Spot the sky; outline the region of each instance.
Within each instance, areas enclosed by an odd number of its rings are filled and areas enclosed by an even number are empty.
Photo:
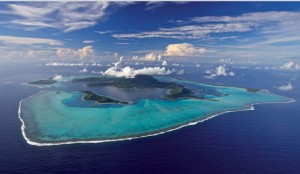
[[[206,62],[222,59],[230,59],[241,64],[280,64],[291,61],[300,63],[300,2],[294,2],[0,2],[0,61],[13,60],[33,60],[37,61],[68,60],[80,61],[92,59],[102,61],[114,60],[122,55],[126,60],[138,61],[173,60],[185,62],[191,61]]]

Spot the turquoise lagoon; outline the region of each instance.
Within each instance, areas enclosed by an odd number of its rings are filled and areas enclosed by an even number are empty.
[[[252,105],[260,103],[285,102],[290,102],[294,100],[288,98],[270,93],[266,90],[262,90],[257,92],[249,92],[244,88],[208,85],[194,82],[186,81],[168,77],[156,77],[159,81],[174,82],[186,86],[200,94],[206,99],[202,100],[198,99],[181,99],[173,101],[161,98],[146,98],[137,100],[128,105],[114,104],[96,104],[91,101],[83,101],[83,93],[68,89],[67,85],[59,81],[55,88],[47,86],[38,93],[25,99],[20,102],[19,116],[23,124],[22,129],[23,136],[29,144],[38,145],[53,145],[77,143],[86,143],[116,141],[149,136],[159,134],[197,123],[225,112],[229,112],[253,109]],[[212,92],[204,92],[202,91],[214,91]]]

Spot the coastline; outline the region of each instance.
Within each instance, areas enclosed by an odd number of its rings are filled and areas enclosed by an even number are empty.
[[[19,118],[22,124],[21,129],[21,130],[23,137],[27,143],[28,144],[36,146],[53,146],[62,145],[75,144],[94,143],[98,143],[113,142],[129,140],[141,138],[150,137],[163,134],[180,129],[187,126],[195,125],[201,122],[203,122],[223,114],[233,112],[246,111],[251,110],[255,110],[254,104],[255,105],[260,104],[281,103],[291,103],[297,101],[291,98],[286,99],[290,99],[290,101],[284,102],[262,102],[254,103],[250,104],[243,109],[232,110],[222,111],[224,112],[219,112],[209,115],[203,117],[197,120],[189,122],[190,123],[185,123],[173,126],[167,129],[163,129],[159,131],[152,132],[146,133],[148,134],[135,135],[128,137],[124,137],[113,139],[92,140],[84,140],[59,142],[51,143],[42,143],[31,141],[27,136],[25,131],[26,127],[25,123],[21,116],[21,112],[22,102],[26,99],[22,99],[19,104],[18,115]]]

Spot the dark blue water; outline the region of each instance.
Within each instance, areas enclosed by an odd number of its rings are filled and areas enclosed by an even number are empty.
[[[210,83],[232,85],[248,87],[265,88],[282,95],[296,99],[296,102],[288,104],[271,104],[257,105],[254,111],[248,111],[224,114],[220,116],[199,124],[157,136],[127,141],[97,144],[80,144],[45,147],[39,147],[28,145],[22,137],[20,129],[21,124],[18,118],[17,111],[20,100],[37,92],[39,89],[33,87],[20,85],[21,82],[30,81],[44,78],[50,75],[68,73],[65,69],[61,70],[48,67],[14,63],[16,64],[0,64],[0,159],[0,173],[89,173],[93,172],[104,173],[219,173],[298,173],[300,169],[300,113],[299,103],[300,95],[297,88],[300,84],[297,72],[286,72],[259,70],[236,70],[238,75],[234,78],[223,78],[216,80],[209,80],[202,78],[201,72],[191,70],[183,78],[199,81],[204,81]],[[294,85],[294,91],[282,92],[272,88],[290,82]]]

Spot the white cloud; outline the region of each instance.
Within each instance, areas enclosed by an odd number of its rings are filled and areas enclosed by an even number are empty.
[[[81,60],[82,59],[86,57],[93,57],[94,55],[94,50],[92,46],[86,46],[78,50],[78,54]]]
[[[96,33],[101,34],[107,34],[115,32],[112,30],[107,30],[105,31],[95,31]]]
[[[212,70],[209,69],[204,72],[207,74],[212,74],[213,73]]]
[[[168,64],[166,63],[168,62],[164,60],[162,63],[162,66],[167,66]]]
[[[255,24],[253,23],[232,23],[226,24],[220,23],[222,24],[212,24],[192,25],[169,28],[161,28],[156,31],[152,31],[136,33],[131,33],[113,34],[112,36],[116,38],[122,39],[127,38],[136,38],[140,39],[151,38],[163,38],[184,39],[196,39],[203,38],[213,33],[218,33],[239,32],[244,32],[254,30],[251,28],[255,26]]]
[[[277,88],[280,90],[285,91],[289,91],[293,89],[293,87],[291,83],[290,82],[286,85],[284,85]]]
[[[159,55],[154,54],[150,53],[151,54],[148,54],[143,58],[147,61],[160,61],[162,57],[163,56],[159,54]]]
[[[155,31],[150,31],[135,33],[130,33],[114,34],[113,37],[120,38],[141,38],[139,39],[148,38],[165,38],[188,39],[195,39],[204,38],[212,34],[217,33],[248,32],[246,31],[260,30],[264,32],[288,30],[299,30],[300,26],[292,24],[298,23],[297,22],[300,17],[300,12],[274,11],[267,12],[262,12],[246,13],[239,16],[212,16],[196,17],[189,21],[181,21],[188,23],[199,23],[196,25],[189,25],[177,27],[165,28],[160,28]],[[222,37],[221,40],[228,39],[235,39],[238,37],[234,35],[235,36],[230,36]],[[296,39],[294,34],[294,38],[290,37],[289,39],[299,40],[299,38]],[[277,26],[279,28],[273,28]],[[277,41],[281,41],[281,38]],[[291,27],[289,26],[294,25]],[[283,40],[284,41],[288,39]]]
[[[227,76],[227,75],[226,71],[225,66],[220,66],[216,68],[216,75],[219,76]]]
[[[81,41],[86,44],[94,43],[96,41],[92,40],[83,40],[85,41]]]
[[[120,57],[120,54],[117,52],[116,51],[113,55],[113,57]]]
[[[79,71],[81,73],[87,73],[89,71],[85,68]]]
[[[81,29],[86,28],[93,26],[105,16],[107,7],[109,6],[109,2],[105,1],[96,1],[94,2],[41,2],[21,3],[11,3],[7,5],[8,9],[7,11],[2,11],[2,14],[6,15],[15,16],[14,19],[10,20],[10,24],[21,26],[21,27],[26,29],[30,29],[51,28],[61,30],[67,32]]]
[[[94,50],[92,46],[86,46],[82,48],[77,50],[72,49],[68,48],[61,48],[57,49],[56,53],[58,57],[63,58],[69,58],[67,59],[74,58],[78,58],[82,59],[88,57],[95,57]]]
[[[300,70],[300,64],[295,63],[295,62],[290,61],[286,63],[279,67],[280,70]]]
[[[164,66],[163,68],[157,67],[145,67],[141,69],[135,69],[128,66],[117,70],[113,68],[110,68],[103,72],[103,75],[106,75],[120,77],[133,78],[137,75],[139,74],[150,75],[167,75],[172,73],[172,71],[170,70],[166,70]]]
[[[206,74],[210,74],[209,76],[205,76],[205,78],[212,79],[218,76],[235,76],[235,73],[231,71],[228,73],[225,65],[223,65],[216,67],[216,69],[214,70],[208,70],[207,69]]]
[[[231,63],[231,59],[230,58],[226,59],[227,58],[219,58],[221,59],[217,62],[224,64],[230,64]]]
[[[62,75],[56,75],[51,79],[57,81],[61,81],[63,77]]]
[[[100,63],[97,63],[95,62],[89,65],[90,66],[104,66]]]
[[[51,49],[40,49],[39,45],[35,47],[35,46],[23,48],[23,46],[19,47],[19,45],[11,45],[7,48],[0,48],[0,59],[13,60],[21,60],[23,61],[27,59],[36,60],[47,60],[51,59],[56,58],[55,50]],[[1,41],[0,44],[1,46]]]
[[[48,58],[46,59],[53,58],[55,56],[55,52],[52,50],[29,50],[25,51],[25,52],[23,56],[25,58],[39,59]]]
[[[267,45],[278,43],[300,41],[299,33],[300,29],[300,25],[298,23],[300,16],[300,12],[282,11],[269,11],[267,12],[260,12],[246,13],[239,16],[214,16],[196,17],[192,19],[192,22],[202,23],[204,24],[208,22],[221,23],[240,23],[244,25],[252,24],[252,30],[258,30],[265,37],[260,37],[260,42],[254,44],[256,45],[260,44]]]
[[[106,75],[120,77],[133,78],[137,75],[139,74],[152,75],[165,75],[170,74],[174,71],[168,70],[166,70],[165,67],[159,68],[161,67],[145,67],[141,69],[135,69],[128,66],[123,68],[119,66],[122,62],[122,56],[119,61],[115,63],[113,67],[111,67],[101,74]]]
[[[70,58],[74,56],[76,51],[77,50],[75,50],[68,48],[60,48],[56,50],[56,54],[58,57],[65,58]]]
[[[293,68],[294,64],[294,62],[290,61],[284,64],[285,65],[280,66],[280,69],[285,70],[291,70]]]
[[[179,75],[183,75],[185,73],[183,69],[182,69],[175,74]]]
[[[231,72],[228,73],[229,76],[235,76],[235,73],[231,71]]]
[[[47,66],[103,66],[102,64],[94,62],[95,63],[82,63],[84,62],[77,63],[61,62],[51,62],[44,64]]]
[[[151,1],[146,3],[146,7],[145,10],[148,11],[152,11],[165,5],[166,3],[167,2],[155,1]]]
[[[132,58],[131,59],[135,61],[140,61],[142,59],[138,56],[132,56]]]
[[[43,44],[53,46],[63,45],[63,42],[62,42],[58,40],[52,39],[40,38],[24,37],[10,36],[6,36],[0,35],[0,43],[8,44],[12,44],[29,45],[36,45]]]
[[[168,45],[165,51],[164,56],[172,56],[176,57],[183,56],[196,56],[204,53],[205,51],[206,53],[206,49],[202,48],[198,48],[191,44],[187,43],[181,43],[179,44],[172,44]]]
[[[228,16],[215,16],[197,17],[193,18],[192,21],[200,23],[213,22],[227,22],[225,23],[234,22],[262,22],[279,21],[277,22],[285,21],[298,18],[300,17],[300,13],[298,12],[275,11],[270,11],[268,12],[262,12],[246,13],[239,16],[232,16],[234,17]]]
[[[85,64],[83,63],[70,63],[66,62],[68,63],[60,62],[50,62],[45,64],[47,65],[45,66],[85,66]]]
[[[148,38],[161,38],[184,39],[199,39],[207,44],[206,48],[210,47],[217,51],[213,53],[207,54],[207,56],[216,57],[244,58],[238,61],[248,61],[245,59],[252,59],[252,62],[256,62],[261,61],[265,63],[273,63],[275,58],[286,57],[295,57],[299,55],[300,27],[299,23],[300,15],[299,11],[294,12],[290,11],[268,11],[266,12],[260,12],[246,13],[236,16],[212,16],[196,17],[191,20],[180,21],[180,25],[172,26],[168,28],[163,26],[153,30],[137,32],[125,32],[112,35],[112,36],[120,39],[129,38],[145,39]],[[220,42],[227,42],[227,44],[220,44]],[[259,60],[253,60],[258,58],[262,58]],[[169,25],[175,25],[173,22]],[[230,42],[226,40],[231,38]]]
[[[161,61],[161,60],[163,56],[164,55],[160,54],[148,53],[150,54],[146,54],[144,57],[134,56],[133,55],[132,60],[139,61]]]

